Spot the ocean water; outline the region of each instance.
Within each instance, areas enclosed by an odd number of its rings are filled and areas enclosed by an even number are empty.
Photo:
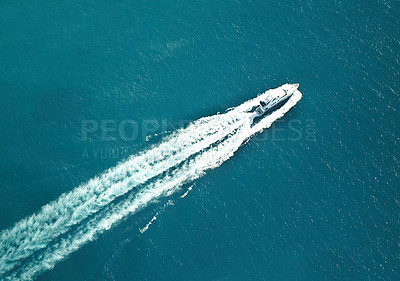
[[[1,279],[27,276],[36,280],[400,280],[400,267],[399,82],[400,76],[399,1],[224,1],[48,1],[20,2],[4,0],[0,5],[0,210],[1,250],[0,265],[1,270],[12,264],[13,268],[1,275]],[[181,186],[176,192],[153,201],[134,212],[124,213],[136,203],[132,198],[149,188],[127,169],[83,191],[81,205],[69,197],[64,201],[75,208],[60,207],[37,223],[25,223],[25,231],[5,233],[34,214],[43,214],[42,207],[100,175],[111,175],[109,169],[142,152],[154,151],[170,134],[179,136],[165,150],[150,155],[142,170],[160,172],[149,185],[163,188]],[[265,91],[286,83],[299,83],[303,98],[269,128],[246,139],[240,137],[243,119],[222,114],[229,108],[235,107]],[[99,202],[89,200],[112,182],[126,179],[127,183],[115,189],[129,191],[120,198],[105,197]],[[177,133],[180,128],[191,128],[188,122],[199,120],[199,129],[189,130],[188,135],[203,140],[193,153],[181,154],[180,147],[195,148]],[[161,171],[145,165],[164,155],[167,159],[188,158],[181,164]],[[74,225],[62,224],[50,228],[58,221],[76,220]],[[115,216],[117,223],[108,226],[109,216]],[[85,235],[95,233],[87,242],[80,244]],[[32,239],[23,239],[35,230],[40,229]],[[33,266],[39,267],[38,273],[28,275]],[[209,165],[216,167],[204,172]]]

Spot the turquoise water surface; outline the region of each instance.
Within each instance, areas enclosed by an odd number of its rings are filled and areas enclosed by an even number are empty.
[[[180,190],[169,196],[163,197],[128,215],[67,254],[63,252],[53,265],[45,255],[46,251],[77,243],[82,233],[94,228],[91,222],[103,216],[120,214],[119,204],[147,187],[140,183],[121,198],[92,204],[101,211],[82,218],[78,207],[90,200],[88,196],[73,208],[59,208],[60,213],[49,212],[55,219],[30,224],[21,232],[12,232],[1,241],[2,250],[7,251],[21,241],[22,245],[15,260],[0,258],[0,280],[20,278],[34,263],[41,269],[28,277],[40,280],[400,280],[400,203],[399,120],[400,43],[399,34],[400,2],[388,0],[370,1],[136,1],[3,1],[0,5],[0,231],[12,230],[16,223],[41,211],[41,207],[94,178],[128,157],[150,149],[181,127],[204,116],[211,116],[243,103],[268,89],[287,83],[299,83],[303,97],[298,104],[268,129],[253,136],[235,151],[233,156],[201,177],[184,183]],[[37,233],[43,248],[33,250],[33,241],[22,238],[34,228],[51,226],[60,218],[81,220],[62,233],[63,222],[53,231],[60,235],[53,239],[48,228]],[[218,149],[218,143],[199,150],[185,162],[156,175],[164,187],[188,165],[212,149]],[[236,121],[219,120],[206,128],[219,132],[237,132]],[[179,137],[165,153],[171,158],[183,139]],[[93,189],[96,193],[108,184],[104,181]],[[211,162],[218,157],[218,153],[205,158]],[[2,272],[11,263],[12,269]]]

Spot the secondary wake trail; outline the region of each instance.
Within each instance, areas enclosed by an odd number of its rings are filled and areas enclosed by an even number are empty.
[[[297,91],[285,105],[260,121],[255,126],[250,127],[251,120],[248,110],[257,104],[259,97],[246,102],[224,114],[202,118],[192,123],[185,129],[179,130],[167,139],[143,153],[133,157],[64,195],[57,200],[43,207],[40,212],[19,222],[13,227],[4,231],[1,235],[0,254],[0,276],[9,279],[30,280],[39,273],[50,269],[69,255],[128,216],[147,206],[151,202],[158,198],[172,194],[184,184],[191,182],[204,174],[207,170],[215,168],[231,157],[240,146],[255,133],[271,126],[274,121],[281,117],[301,99],[301,93]],[[141,185],[137,192],[129,192],[137,185]],[[117,196],[124,199],[116,201]],[[148,181],[154,178],[158,180]]]

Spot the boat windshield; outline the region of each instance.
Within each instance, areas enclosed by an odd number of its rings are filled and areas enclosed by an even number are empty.
[[[263,115],[263,111],[261,107],[257,107],[256,112],[261,115],[262,113]]]
[[[265,107],[266,105],[267,104],[263,101],[260,101],[261,106]]]

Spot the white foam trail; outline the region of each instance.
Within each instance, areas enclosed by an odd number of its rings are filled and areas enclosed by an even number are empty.
[[[282,116],[301,99],[301,93],[297,90],[285,105],[260,121],[257,125],[250,128],[250,119],[243,118],[249,122],[242,123],[236,128],[217,126],[217,129],[225,131],[222,138],[231,133],[233,134],[217,145],[202,152],[198,153],[196,157],[188,161],[178,168],[170,175],[148,185],[137,193],[131,195],[126,199],[112,206],[111,210],[99,218],[97,217],[86,222],[74,232],[64,237],[57,243],[45,249],[43,253],[26,261],[25,265],[15,270],[10,278],[15,279],[30,280],[37,274],[45,270],[53,268],[56,263],[62,260],[70,254],[78,249],[88,242],[96,238],[98,234],[103,232],[111,227],[127,216],[146,206],[148,203],[161,196],[167,196],[174,192],[183,184],[193,180],[201,176],[207,170],[217,167],[233,155],[243,142],[256,132],[269,127],[274,121]],[[240,115],[248,117],[246,108],[254,106],[254,99],[230,111],[230,113],[243,113]],[[0,266],[4,267],[3,262]]]
[[[111,202],[117,197],[122,195],[139,185],[177,165],[192,155],[198,152],[224,137],[231,130],[235,129],[241,124],[234,114],[224,114],[203,118],[193,123],[187,128],[179,131],[167,140],[151,149],[120,164],[116,167],[82,185],[69,193],[62,195],[59,199],[44,206],[40,212],[17,223],[13,228],[5,230],[1,235],[0,254],[0,274],[12,269],[22,259],[27,257],[36,251],[43,248],[58,236],[64,233],[69,229]]]
[[[43,254],[36,258],[31,260],[28,265],[19,270],[14,274],[13,278],[24,280],[30,280],[36,274],[54,267],[54,265],[81,247],[88,242],[93,240],[100,234],[109,229],[114,225],[130,214],[132,214],[146,206],[152,201],[164,195],[170,195],[185,183],[193,180],[203,175],[206,170],[214,168],[220,165],[226,160],[231,157],[240,146],[247,134],[247,130],[242,129],[218,145],[200,154],[186,163],[170,175],[163,178],[151,184],[142,190],[116,205],[101,218],[96,218],[87,223],[83,228],[54,245]]]

